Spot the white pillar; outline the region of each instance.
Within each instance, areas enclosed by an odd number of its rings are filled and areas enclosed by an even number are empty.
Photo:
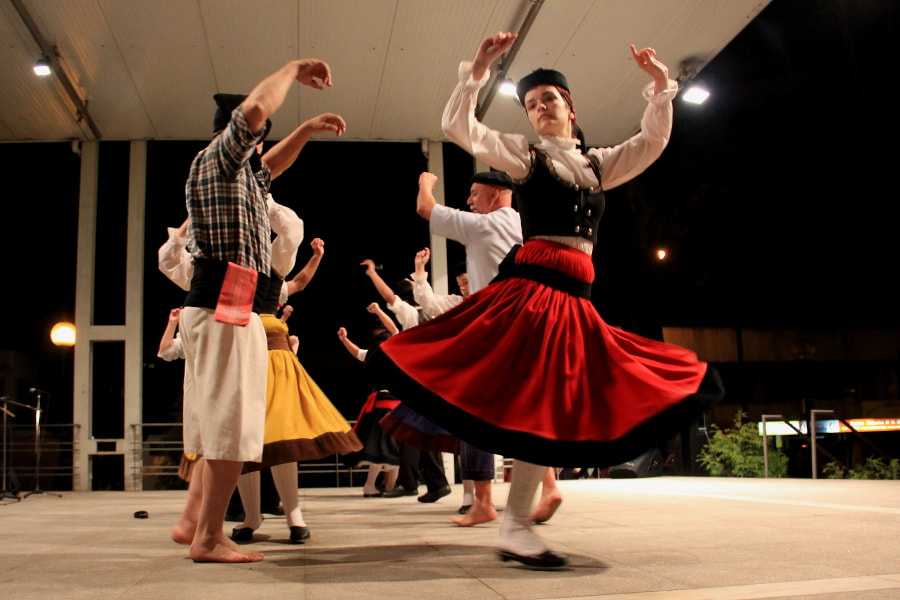
[[[94,326],[92,318],[94,312],[97,194],[99,171],[99,144],[95,141],[82,143],[77,253],[75,322],[77,335],[74,355],[73,422],[79,426],[75,434],[77,451],[73,457],[73,490],[91,491],[91,455],[98,453],[97,440],[92,438],[92,368],[93,342],[108,341],[123,341],[125,346],[124,375],[124,437],[103,442],[115,441],[115,450],[103,452],[123,455],[125,490],[140,490],[142,478],[133,476],[141,469],[141,453],[134,450],[140,442],[130,424],[141,423],[142,379],[143,251],[146,174],[146,141],[133,141],[130,146],[127,227],[126,268],[122,276],[125,280],[125,324]]]
[[[144,236],[147,141],[132,141],[130,145],[126,263],[125,327],[124,332],[125,345],[124,378],[124,431],[125,439],[119,442],[118,452],[124,454],[125,489],[129,491],[141,490],[143,479],[140,475],[142,467],[141,428],[132,428],[131,424],[140,424],[142,420],[142,358],[144,254]]]
[[[74,381],[73,398],[73,421],[77,426],[75,436],[76,451],[73,456],[73,490],[90,491],[90,445],[91,391],[90,383],[91,371],[91,343],[87,334],[91,324],[93,297],[94,259],[94,243],[96,228],[97,187],[99,158],[99,144],[94,141],[82,142],[78,223],[75,313],[76,341],[73,351],[73,377]]]

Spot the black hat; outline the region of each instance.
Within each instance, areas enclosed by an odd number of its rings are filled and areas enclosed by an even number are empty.
[[[506,188],[512,190],[513,188],[513,183],[510,177],[505,172],[494,170],[483,172],[477,173],[471,177],[470,183],[479,183],[493,186]]]
[[[539,68],[523,78],[517,83],[516,90],[519,101],[524,107],[524,99],[527,92],[535,87],[542,85],[550,85],[560,87],[571,93],[566,77],[560,72],[555,70]]]
[[[213,132],[215,133],[225,129],[230,121],[232,112],[248,97],[242,94],[231,94],[217,93],[213,98],[217,105],[217,109],[214,117]],[[265,129],[260,141],[263,141],[267,136],[271,128],[271,120],[267,119],[265,125]]]
[[[467,274],[467,265],[465,261],[461,261],[454,266],[451,273],[454,278],[458,277],[464,274]]]

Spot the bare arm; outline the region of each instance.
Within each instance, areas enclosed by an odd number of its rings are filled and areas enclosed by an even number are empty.
[[[388,332],[392,335],[399,333],[399,330],[396,324],[391,317],[384,312],[378,304],[374,302],[367,306],[367,311],[376,315],[379,319],[379,320]]]
[[[366,259],[360,263],[360,264],[366,267],[366,274],[372,281],[376,289],[383,299],[388,305],[393,304],[396,296],[392,289],[387,285],[376,271],[374,263],[371,259]]]
[[[416,206],[417,214],[427,220],[430,220],[431,214],[436,202],[433,194],[433,190],[437,180],[437,176],[429,172],[423,172],[419,178],[419,188]]]
[[[348,339],[346,330],[344,327],[340,327],[337,333],[339,339],[344,346],[351,355],[355,358],[357,358],[360,350],[358,346]]]
[[[324,255],[324,241],[319,238],[314,238],[310,244],[313,250],[313,255],[301,271],[293,278],[287,282],[289,296],[301,291],[306,287],[315,274]]]
[[[334,132],[339,138],[345,130],[346,125],[343,119],[338,115],[330,113],[323,113],[306,121],[299,126],[289,135],[279,142],[263,155],[262,159],[269,168],[272,180],[277,177],[292,165],[305,145],[313,134],[329,131]]]
[[[251,131],[256,132],[261,131],[266,121],[276,112],[283,102],[287,93],[294,81],[319,89],[326,86],[331,87],[332,83],[330,68],[326,62],[316,59],[300,59],[291,61],[256,85],[242,104],[243,112]]]
[[[478,80],[482,79],[492,63],[504,53],[513,43],[517,39],[517,34],[513,34],[509,32],[498,32],[498,33],[482,41],[477,50],[473,62],[473,75],[474,79]]]

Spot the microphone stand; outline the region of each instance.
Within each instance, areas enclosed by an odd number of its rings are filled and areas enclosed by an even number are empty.
[[[39,480],[40,476],[41,438],[40,420],[42,411],[41,406],[41,396],[43,392],[40,390],[34,390],[33,392],[36,396],[36,407],[30,407],[35,413],[35,453],[36,457],[35,472],[35,489],[25,494],[24,498],[37,494],[45,494],[54,495],[61,498],[63,495],[45,491],[40,489]]]
[[[2,446],[3,452],[2,475],[2,491],[0,491],[0,500],[5,499],[14,499],[18,501],[22,500],[19,496],[11,491],[8,486],[8,463],[9,465],[7,437],[8,427],[8,416],[15,418],[15,414],[8,409],[9,404],[25,406],[12,400],[8,397],[4,396],[0,398],[3,405],[0,409],[3,414]]]

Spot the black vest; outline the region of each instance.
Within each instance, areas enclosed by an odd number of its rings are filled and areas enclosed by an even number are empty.
[[[595,192],[560,179],[556,174],[551,159],[544,151],[531,146],[532,168],[524,179],[516,181],[514,190],[521,219],[524,241],[538,235],[555,236],[579,236],[596,243],[599,223],[605,207],[605,196],[599,184]],[[599,164],[593,156],[585,155],[599,182],[601,178]]]

